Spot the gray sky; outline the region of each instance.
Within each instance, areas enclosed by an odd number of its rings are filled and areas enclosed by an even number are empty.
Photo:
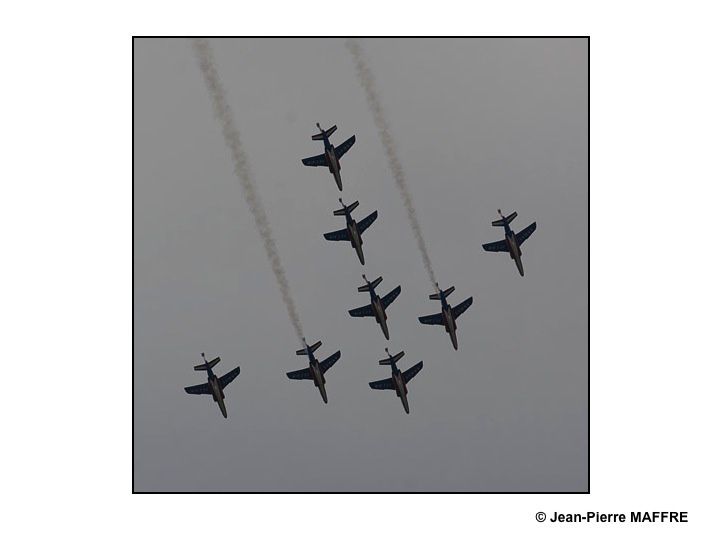
[[[577,491],[587,490],[588,193],[587,188],[587,40],[363,40],[364,46],[400,155],[440,286],[456,285],[452,304],[472,295],[475,303],[459,320],[459,351],[454,351],[442,327],[421,326],[416,317],[437,312],[439,303],[427,299],[432,290],[350,57],[341,40],[210,40],[257,185],[269,217],[308,341],[321,339],[320,360],[341,348],[342,358],[326,375],[329,402],[326,406],[311,381],[289,381],[284,373],[308,365],[293,353],[299,347],[237,178],[190,44],[184,40],[135,40],[134,329],[135,489],[139,491]],[[336,145],[356,133],[357,143],[342,160],[345,203],[360,200],[356,220],[377,209],[380,217],[364,235],[366,264],[363,269],[349,244],[326,242],[321,234],[343,227],[343,218],[333,216],[339,193],[326,169],[303,167],[299,159],[320,153],[323,145],[310,139],[318,122],[339,127],[332,139]],[[523,247],[525,276],[521,278],[507,254],[484,253],[480,244],[502,238],[502,230],[490,226],[498,208],[517,212],[515,231],[536,220],[538,229]],[[225,420],[209,396],[187,396],[182,387],[206,381],[203,374],[192,370],[202,353],[222,357],[218,375],[240,364],[241,374],[226,390],[229,419]],[[351,319],[346,310],[367,304],[368,294],[356,292],[365,271],[370,279],[382,274],[381,294],[400,284],[404,290],[389,310],[389,346],[373,319]],[[392,391],[372,391],[366,383],[389,376],[389,368],[377,364],[386,347],[407,352],[399,366],[404,369],[423,359],[425,367],[409,386],[409,417]]]

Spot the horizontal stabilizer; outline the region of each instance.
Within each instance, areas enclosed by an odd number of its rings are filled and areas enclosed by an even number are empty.
[[[212,368],[220,362],[220,357],[216,357],[216,358],[212,360],[206,364],[205,363],[198,365],[194,366],[194,370],[199,371],[205,371],[210,368]]]
[[[443,291],[442,291],[445,297],[447,297],[455,290],[455,286],[452,286],[447,289]],[[440,300],[440,295],[439,293],[435,293],[428,296],[432,300]]]
[[[338,126],[334,125],[332,127],[327,130],[318,134],[312,135],[312,140],[323,140],[325,136],[326,137],[330,136],[336,131],[337,127]]]
[[[501,218],[501,219],[493,221],[492,224],[494,226],[502,227],[505,223],[509,224],[511,222],[517,217],[517,212],[513,212],[509,215]]]
[[[308,349],[309,347],[310,352],[314,352],[322,345],[322,341],[319,341],[312,345],[307,347]],[[296,355],[308,355],[307,349],[302,349],[297,351],[296,350]]]
[[[332,213],[336,216],[349,215],[353,210],[359,206],[359,201],[355,201],[346,207],[344,207],[341,209],[336,210]]]
[[[380,365],[390,365],[397,362],[399,360],[404,356],[404,351],[400,351],[400,352],[393,356],[389,358],[383,359],[382,358],[379,362]]]
[[[377,279],[370,283],[358,287],[358,292],[369,292],[371,288],[373,289],[382,282],[382,276],[381,276],[377,278]]]

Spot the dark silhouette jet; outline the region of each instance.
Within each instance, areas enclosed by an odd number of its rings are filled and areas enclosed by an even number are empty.
[[[379,276],[374,282],[369,282],[363,273],[363,278],[367,283],[357,288],[359,292],[369,292],[371,301],[369,305],[349,310],[349,314],[353,317],[367,317],[374,316],[381,328],[387,340],[389,340],[389,333],[387,325],[387,318],[386,309],[397,297],[401,291],[401,286],[398,286],[385,296],[381,298],[375,293],[375,289],[383,278]]]
[[[208,383],[185,387],[185,391],[190,394],[207,394],[212,395],[214,401],[218,403],[220,409],[223,417],[227,418],[227,413],[224,401],[225,396],[223,390],[226,386],[236,378],[240,371],[240,367],[237,367],[219,378],[213,373],[212,368],[220,362],[220,357],[217,357],[209,362],[206,359],[204,353],[201,353],[204,363],[193,367],[195,371],[207,371]]]
[[[333,241],[350,241],[352,246],[356,251],[360,261],[364,266],[365,262],[362,246],[363,242],[361,236],[364,231],[374,222],[378,215],[377,210],[373,212],[359,222],[356,223],[351,216],[351,212],[360,204],[356,201],[347,206],[343,202],[341,198],[339,200],[343,208],[334,211],[333,214],[337,216],[344,215],[346,220],[346,228],[328,233],[323,234],[326,240]]]
[[[339,350],[322,362],[318,362],[313,353],[322,345],[321,341],[316,342],[313,346],[308,346],[304,337],[303,340],[304,348],[295,352],[298,355],[304,355],[309,357],[309,367],[304,369],[287,373],[288,378],[296,380],[303,380],[301,379],[313,380],[315,386],[319,388],[320,393],[324,402],[328,403],[325,385],[325,380],[324,373],[334,365],[341,355]]]
[[[432,325],[444,325],[446,332],[449,332],[454,349],[458,350],[457,338],[456,334],[457,326],[456,319],[473,303],[473,297],[468,298],[453,308],[447,301],[447,298],[455,289],[454,285],[444,291],[440,289],[436,282],[436,288],[438,292],[430,295],[429,298],[433,300],[441,300],[442,311],[437,314],[419,317],[419,321],[423,324]]]
[[[404,350],[393,356],[390,354],[387,348],[385,350],[388,354],[388,358],[379,360],[379,365],[390,365],[392,368],[392,376],[389,378],[369,383],[369,386],[374,389],[395,390],[397,396],[401,398],[406,413],[409,414],[409,407],[407,399],[407,385],[410,381],[423,367],[423,361],[416,364],[403,373],[396,365],[397,361],[404,356]]]
[[[501,210],[498,209],[501,219],[492,222],[493,226],[503,227],[505,232],[505,239],[491,243],[483,244],[484,251],[493,252],[509,252],[511,257],[515,262],[521,276],[524,276],[524,272],[521,259],[522,253],[520,247],[524,241],[526,241],[536,229],[536,222],[534,222],[523,230],[516,234],[509,227],[510,222],[517,216],[517,212],[513,212],[507,217],[503,216]]]
[[[353,145],[356,139],[354,135],[348,139],[339,146],[335,147],[329,142],[329,138],[336,130],[338,126],[334,125],[327,130],[323,130],[317,122],[317,126],[321,133],[312,136],[312,140],[322,140],[324,144],[324,153],[313,157],[302,159],[302,163],[307,166],[312,166],[316,167],[321,166],[328,167],[335,180],[340,191],[342,191],[342,185],[340,173],[340,159]]]

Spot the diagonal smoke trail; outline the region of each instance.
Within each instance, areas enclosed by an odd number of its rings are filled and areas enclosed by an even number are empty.
[[[298,338],[302,343],[303,333],[302,328],[296,308],[268,219],[253,181],[247,157],[242,146],[239,133],[236,127],[232,113],[226,99],[224,90],[215,64],[212,50],[207,40],[203,39],[193,39],[192,43],[211,98],[215,114],[221,124],[223,136],[232,156],[235,174],[240,181],[244,198],[248,205],[254,218],[256,227],[263,241],[264,247],[292,323]]]
[[[348,39],[345,44],[353,58],[357,74],[363,88],[386,153],[391,171],[401,195],[415,237],[422,256],[423,263],[434,287],[436,280],[433,268],[429,257],[427,247],[419,223],[416,210],[413,204],[412,198],[406,182],[405,174],[398,157],[395,143],[390,133],[389,126],[385,118],[385,113],[379,100],[373,76],[364,58],[362,49],[357,41],[353,39]]]

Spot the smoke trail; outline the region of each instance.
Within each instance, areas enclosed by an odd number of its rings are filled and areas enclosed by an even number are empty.
[[[373,76],[363,56],[363,52],[357,41],[353,39],[348,39],[345,44],[353,58],[357,74],[363,88],[386,153],[391,171],[401,195],[413,232],[422,255],[423,263],[434,287],[436,280],[424,238],[422,234],[417,215],[406,181],[405,174],[398,157],[395,143],[391,135],[384,111],[378,97]]]
[[[235,174],[240,181],[244,198],[248,205],[254,218],[256,227],[263,241],[264,247],[279,287],[290,318],[298,338],[302,342],[303,333],[300,321],[268,219],[252,179],[247,157],[241,144],[240,136],[235,124],[233,116],[225,96],[225,92],[217,71],[212,50],[207,40],[203,39],[193,39],[192,41],[203,76],[211,97],[215,114],[222,126],[222,130],[225,141],[231,153]]]

